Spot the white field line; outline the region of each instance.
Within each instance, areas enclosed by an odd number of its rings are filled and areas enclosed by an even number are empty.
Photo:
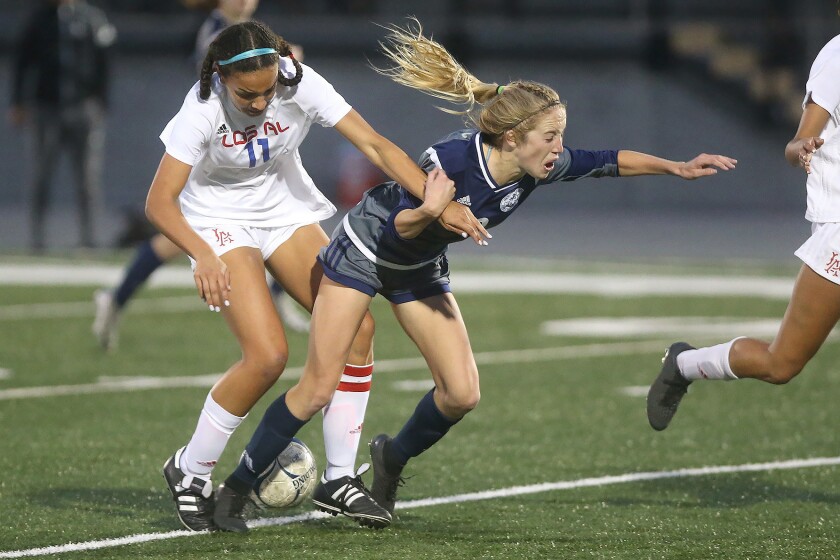
[[[646,397],[648,392],[650,388],[647,384],[643,386],[627,386],[619,388],[618,392],[624,395],[632,397]]]
[[[79,302],[35,303],[0,306],[0,320],[4,321],[42,319],[60,319],[76,317],[92,317],[95,310],[93,300]],[[131,314],[171,313],[179,313],[189,311],[207,311],[207,307],[196,294],[189,296],[178,296],[150,299],[139,299],[132,303],[129,308]]]
[[[649,471],[565,481],[550,482],[440,497],[398,502],[395,508],[403,510],[512,497],[555,491],[669,479],[749,472],[757,472],[833,466],[840,465],[840,457],[829,457],[734,465],[711,466],[664,471]],[[0,558],[17,558],[94,550],[205,534],[180,530],[163,533],[139,534],[125,537],[28,549],[0,552]],[[258,519],[248,523],[250,528],[287,525],[293,523],[329,517],[326,513],[311,512],[294,516]]]
[[[740,333],[748,333],[752,336],[765,337],[773,337],[778,331],[782,319],[753,318],[735,317],[682,316],[678,317],[584,317],[569,319],[544,321],[540,326],[540,333],[544,335],[574,337],[604,337],[615,338],[665,336],[680,333],[680,337],[721,337],[734,336]]]
[[[210,387],[220,378],[221,372],[192,376],[158,377],[137,377],[125,378],[113,377],[101,378],[97,383],[53,386],[25,387],[0,390],[0,401],[4,400],[135,391],[169,388],[202,387]],[[670,342],[666,341],[647,341],[598,344],[476,353],[475,357],[477,365],[489,365],[507,363],[521,363],[645,353],[652,352],[664,352]],[[423,358],[405,358],[403,359],[380,360],[375,363],[375,371],[381,372],[423,369],[427,367]],[[302,367],[286,368],[281,379],[298,379],[302,372]]]
[[[742,276],[711,276],[578,273],[502,272],[464,272],[452,272],[451,279],[454,293],[573,293],[620,297],[645,295],[750,296],[777,299],[788,299],[791,293],[794,279]],[[122,275],[121,267],[114,265],[89,265],[81,266],[46,264],[0,264],[0,285],[75,285],[108,286],[116,284]],[[165,267],[153,275],[149,283],[149,287],[195,287],[191,271],[185,267]]]

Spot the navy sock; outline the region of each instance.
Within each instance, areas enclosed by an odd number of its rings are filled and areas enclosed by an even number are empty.
[[[435,403],[433,397],[434,389],[432,389],[419,402],[413,414],[388,447],[389,458],[400,466],[404,466],[410,458],[418,456],[442,438],[460,419],[452,420],[444,416]]]
[[[126,271],[125,275],[120,284],[114,292],[114,301],[119,308],[123,307],[136,291],[151,275],[156,269],[160,267],[163,263],[152,248],[150,239],[142,243],[136,251],[134,259]]]
[[[245,450],[245,453],[234,471],[225,481],[225,485],[240,494],[248,494],[253,487],[259,474],[269,467],[276,458],[288,445],[293,437],[307,422],[296,417],[291,413],[286,404],[286,392],[271,404],[267,409]]]

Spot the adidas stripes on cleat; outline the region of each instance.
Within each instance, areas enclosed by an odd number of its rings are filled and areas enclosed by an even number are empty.
[[[361,479],[361,475],[368,470],[369,465],[363,464],[357,472],[355,477],[345,476],[329,482],[323,476],[313,492],[312,500],[318,510],[334,515],[342,514],[356,520],[360,525],[378,529],[386,527],[391,524],[391,515],[373,499]]]
[[[212,484],[210,480],[192,476],[186,476],[178,466],[184,448],[180,448],[172,457],[167,460],[163,467],[163,474],[176,505],[176,510],[180,520],[185,527],[193,531],[215,530],[216,526],[213,520],[214,508],[214,501]]]

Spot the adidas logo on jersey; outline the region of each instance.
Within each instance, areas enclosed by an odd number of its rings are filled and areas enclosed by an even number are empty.
[[[223,123],[217,130],[217,135],[222,135],[226,134],[230,132],[229,128]]]
[[[469,194],[455,201],[459,203],[467,206],[471,206],[471,202]]]

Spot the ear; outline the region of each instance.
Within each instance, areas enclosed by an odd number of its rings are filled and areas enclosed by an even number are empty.
[[[503,143],[507,145],[512,148],[516,148],[517,145],[516,136],[513,130],[507,130],[503,133],[502,140],[503,138]]]
[[[224,84],[226,80],[225,77],[220,70],[220,69],[217,63],[213,63],[213,72],[217,73],[219,77],[221,83]]]

